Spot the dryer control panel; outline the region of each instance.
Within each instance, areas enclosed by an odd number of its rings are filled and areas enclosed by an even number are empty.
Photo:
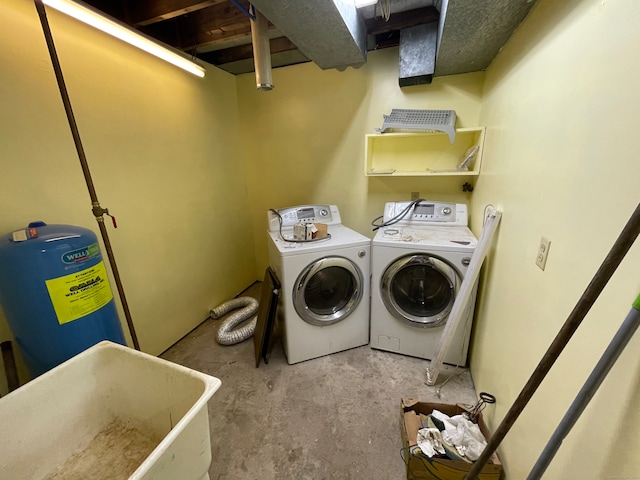
[[[427,225],[431,224],[445,226],[468,226],[467,206],[463,204],[442,202],[422,201],[420,203],[412,206],[412,202],[392,202],[386,203],[383,218],[383,222],[388,222],[394,220],[402,222],[418,223],[422,225]]]
[[[272,210],[268,210],[268,225],[269,231],[278,231],[280,227],[280,217],[281,219],[283,228],[292,226],[301,223],[321,223],[329,225],[341,224],[340,214],[336,205],[306,205],[302,206],[290,207],[277,210],[277,214]]]

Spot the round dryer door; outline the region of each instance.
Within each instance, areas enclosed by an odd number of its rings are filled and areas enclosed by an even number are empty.
[[[329,256],[318,260],[307,266],[298,277],[293,292],[293,303],[296,311],[303,320],[312,325],[323,326],[334,324],[346,318],[358,305],[362,297],[363,287],[363,277],[359,268],[351,261],[343,257]]]
[[[447,317],[453,306],[461,281],[461,277],[454,267],[437,257],[424,252],[423,254],[413,254],[398,258],[385,271],[382,277],[380,286],[382,299],[388,311],[396,318],[413,326],[426,328],[439,326],[446,322]]]

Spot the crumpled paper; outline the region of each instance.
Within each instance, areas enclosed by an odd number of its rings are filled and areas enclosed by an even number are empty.
[[[431,458],[437,453],[440,454],[445,454],[446,452],[442,444],[442,436],[440,431],[436,428],[423,428],[418,430],[417,443],[424,454]]]
[[[480,430],[478,425],[472,422],[462,415],[458,415],[451,417],[437,410],[433,410],[431,415],[443,422],[445,426],[445,430],[441,432],[442,438],[447,444],[454,446],[460,455],[465,457],[472,461],[478,460],[487,444],[486,440]]]

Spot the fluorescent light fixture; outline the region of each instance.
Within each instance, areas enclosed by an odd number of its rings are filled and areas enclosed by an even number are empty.
[[[378,0],[354,0],[354,1],[356,8],[361,8],[377,4]]]
[[[98,13],[92,9],[77,2],[69,0],[42,0],[44,4],[104,32],[130,44],[161,59],[187,71],[199,77],[205,77],[205,69],[199,65],[189,60],[178,53],[174,52],[141,34],[134,31],[128,27],[104,16]]]

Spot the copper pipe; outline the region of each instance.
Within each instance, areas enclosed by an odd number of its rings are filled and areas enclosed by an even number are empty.
[[[92,210],[99,227],[124,312],[131,337],[136,350],[140,350],[139,344],[128,305],[115,258],[104,222],[104,213],[108,214],[108,209],[104,209],[100,206],[78,130],[68,93],[55,47],[45,8],[41,0],[34,0],[40,20],[63,103],[72,135],[92,204]]]

